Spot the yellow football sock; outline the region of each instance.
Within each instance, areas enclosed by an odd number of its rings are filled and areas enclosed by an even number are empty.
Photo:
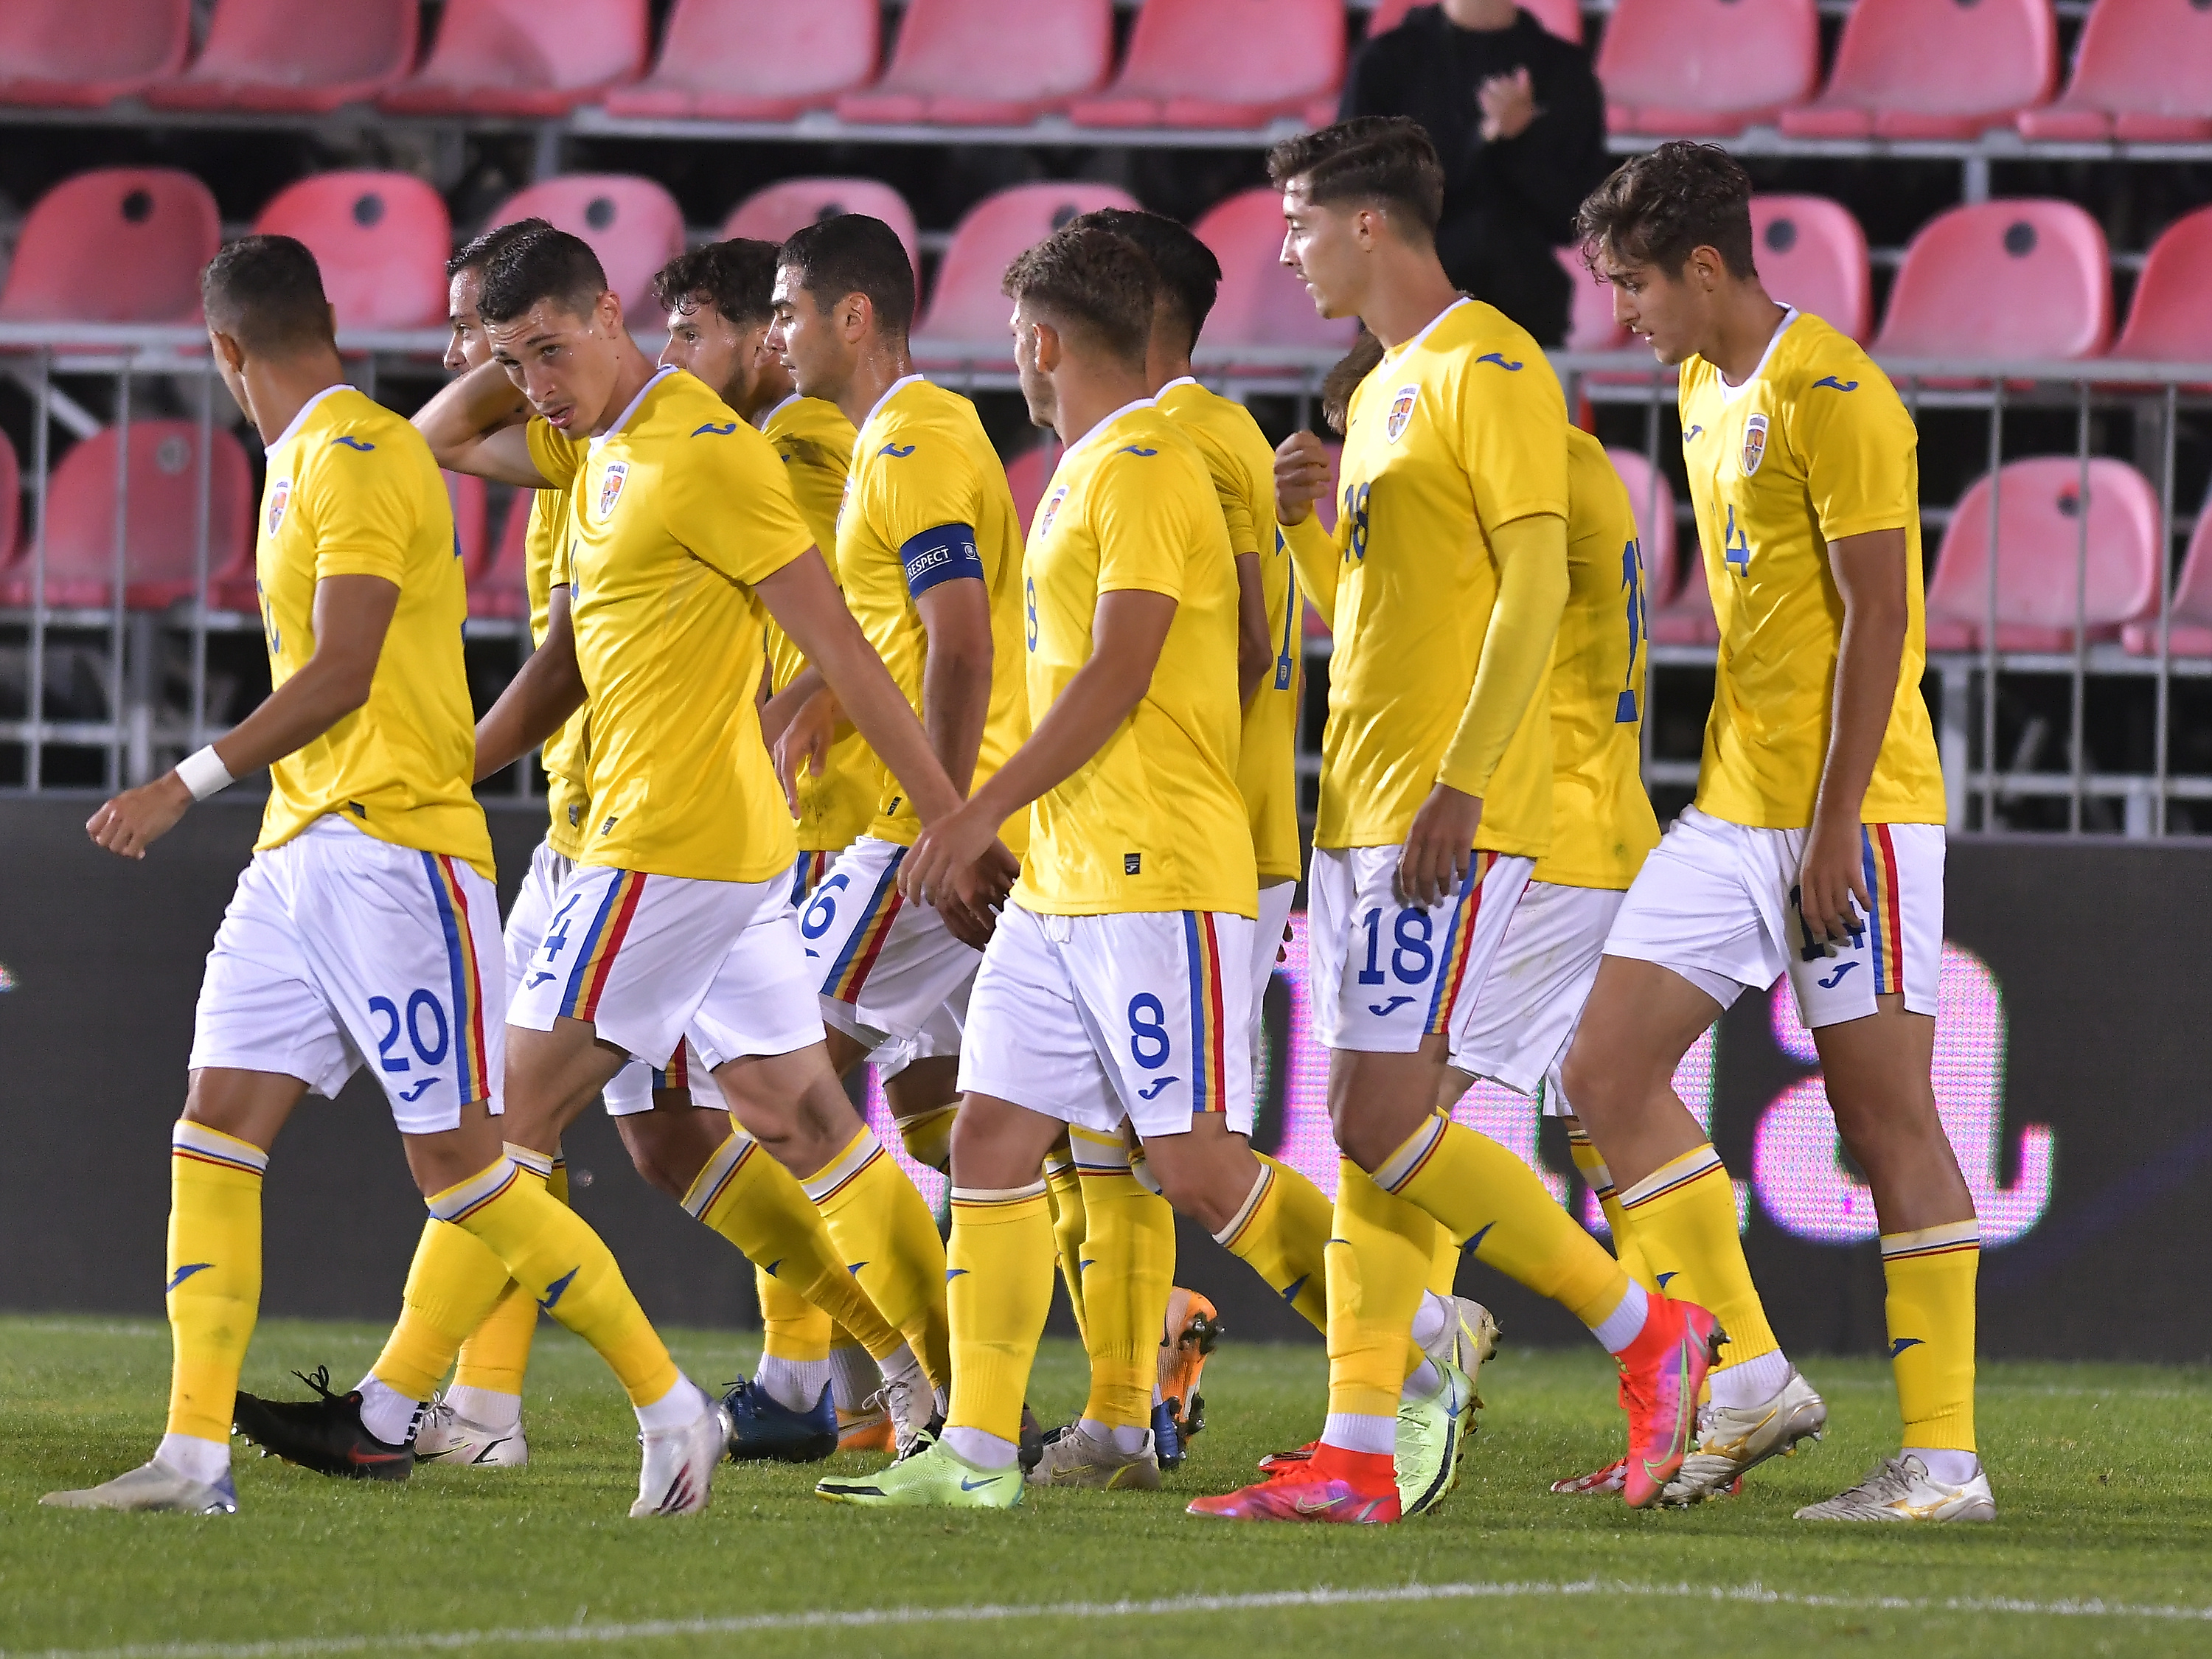
[[[1597,1197],[1612,1239],[1614,1257],[1625,1272],[1648,1291],[1659,1290],[1642,1251],[1633,1237],[1611,1174],[1586,1133],[1578,1123],[1571,1120],[1568,1133],[1571,1157],[1585,1183]],[[1675,1295],[1694,1302],[1698,1301],[1679,1279]]]
[[[1976,1451],[1974,1420],[1976,1286],[1980,1247],[1978,1220],[1969,1219],[1904,1233],[1882,1235],[1881,1247],[1887,1290],[1886,1310],[1893,1373],[1904,1424],[1903,1445],[1917,1449]]]
[[[1059,1267],[1081,1340],[1089,1344],[1082,1278],[1087,1221],[1080,1182],[1065,1139],[1046,1158],[1043,1171],[1051,1210]]]
[[[1168,1300],[1172,1291],[1176,1255],[1174,1211],[1164,1199],[1147,1190],[1128,1172],[1085,1168],[1079,1177],[1086,1224],[1081,1268],[1086,1288],[1085,1345],[1090,1364],[1090,1390],[1083,1416],[1114,1427],[1144,1428],[1149,1422]]]
[[[952,1188],[948,1297],[955,1346],[948,1425],[976,1429],[1011,1442],[1018,1442],[1023,1400],[1050,1303],[1053,1263],[1051,1221],[1043,1182],[1012,1189]]]
[[[428,1198],[431,1213],[473,1236],[505,1263],[509,1275],[535,1295],[540,1306],[592,1346],[615,1372],[635,1407],[647,1407],[665,1400],[682,1376],[626,1284],[609,1249],[582,1218],[504,1157],[476,1175]],[[470,1322],[471,1328],[499,1291],[495,1285]]]
[[[1335,1212],[1330,1200],[1304,1174],[1264,1154],[1255,1154],[1262,1170],[1240,1212],[1215,1239],[1251,1267],[1283,1299],[1318,1330],[1328,1331],[1328,1252]]]
[[[836,1323],[783,1279],[756,1266],[756,1281],[763,1327],[763,1357],[800,1363],[827,1361]]]
[[[917,1163],[943,1173],[950,1168],[951,1133],[958,1109],[957,1102],[896,1121],[906,1153]]]
[[[455,1367],[454,1385],[515,1395],[521,1393],[539,1316],[536,1298],[511,1279],[492,1310],[460,1345]],[[565,1206],[569,1200],[567,1165],[563,1158],[554,1157],[547,1180],[547,1191]],[[404,1304],[400,1326],[404,1328],[416,1315]],[[518,1157],[518,1164],[528,1170],[532,1165]],[[394,1330],[394,1345],[401,1340],[399,1331]],[[519,1149],[509,1146],[510,1157]]]
[[[1348,1158],[1341,1158],[1332,1236],[1326,1240],[1327,1331],[1330,1370],[1329,1413],[1394,1418],[1408,1369],[1409,1333],[1433,1258],[1434,1220],[1420,1208],[1388,1193]]]
[[[872,1131],[865,1127],[838,1155],[801,1185],[819,1210],[836,1247],[871,1304],[903,1335],[933,1387],[941,1392],[950,1388],[951,1369],[946,1309],[945,1248],[926,1203],[895,1160],[886,1154]]]
[[[1436,1230],[1436,1237],[1426,1287],[1432,1293],[1448,1298],[1455,1296],[1456,1276],[1462,1254],[1461,1247],[1440,1224]]]
[[[878,1359],[896,1352],[902,1340],[847,1269],[819,1211],[794,1177],[748,1134],[738,1130],[709,1158],[682,1200],[684,1208],[737,1247],[756,1267],[762,1289],[762,1308],[771,1340],[777,1340],[776,1319],[795,1305],[805,1310],[789,1339],[809,1347],[805,1353],[769,1348],[776,1357],[820,1359],[827,1356],[832,1322],[842,1324]],[[789,1291],[797,1302],[771,1301],[769,1285]]]
[[[1718,1371],[1778,1351],[1742,1252],[1733,1185],[1717,1154],[1708,1142],[1668,1162],[1620,1194],[1621,1209],[1657,1284],[1670,1295],[1686,1295],[1688,1286],[1695,1286],[1693,1300],[1716,1316],[1727,1336]]]
[[[167,1234],[167,1308],[173,1336],[173,1371],[166,1431],[229,1445],[238,1376],[256,1323],[262,1273],[261,1195],[268,1155],[251,1144],[193,1121],[179,1121],[172,1133],[173,1200]]]
[[[1377,1186],[1428,1212],[1487,1264],[1529,1288],[1558,1301],[1593,1328],[1619,1307],[1631,1284],[1619,1265],[1557,1202],[1528,1164],[1503,1146],[1441,1115],[1431,1115],[1374,1174]],[[1425,1272],[1429,1239],[1422,1237]]]

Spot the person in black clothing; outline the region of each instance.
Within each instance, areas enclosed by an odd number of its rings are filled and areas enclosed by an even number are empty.
[[[1510,0],[1443,0],[1412,10],[1400,26],[1367,41],[1358,52],[1346,79],[1339,117],[1401,114],[1419,121],[1431,137],[1445,169],[1446,191],[1436,244],[1446,272],[1456,284],[1504,312],[1547,348],[1565,342],[1571,308],[1571,281],[1553,251],[1569,243],[1577,208],[1607,173],[1602,94],[1583,49],[1552,34]]]

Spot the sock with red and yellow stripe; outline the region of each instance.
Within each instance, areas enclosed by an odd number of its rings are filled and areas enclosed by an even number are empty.
[[[1328,1260],[1335,1212],[1329,1199],[1304,1174],[1265,1154],[1255,1154],[1261,1168],[1240,1210],[1214,1238],[1253,1268],[1286,1304],[1324,1334],[1328,1331]]]
[[[1570,1155],[1582,1179],[1597,1198],[1611,1236],[1614,1256],[1625,1272],[1648,1291],[1660,1290],[1633,1236],[1610,1173],[1590,1139],[1577,1120],[1566,1120]],[[1674,1291],[1677,1297],[1694,1302],[1698,1300],[1684,1283]]]
[[[947,1294],[952,1328],[952,1385],[945,1439],[953,1452],[981,1468],[1007,1468],[1017,1461],[1023,1401],[1049,1306],[1054,1267],[1052,1228],[1044,1182],[1009,1189],[952,1188]]]
[[[1944,1479],[1931,1452],[1973,1453],[1976,1449],[1974,1416],[1976,1290],[1980,1244],[1978,1219],[1971,1219],[1881,1237],[1881,1247],[1887,1287],[1886,1310],[1893,1371],[1904,1425],[1903,1445]]]
[[[249,1143],[191,1121],[179,1121],[172,1135],[172,1203],[167,1235],[166,1304],[173,1338],[173,1371],[165,1436],[157,1456],[169,1467],[211,1485],[226,1474],[238,1376],[255,1326],[262,1275],[261,1194],[268,1154]]]
[[[958,1111],[957,1101],[896,1121],[902,1144],[908,1156],[918,1164],[942,1173],[950,1168],[951,1133]]]
[[[941,1396],[950,1387],[951,1367],[946,1307],[945,1249],[927,1204],[895,1159],[886,1154],[872,1131],[864,1127],[848,1146],[801,1186],[818,1209],[842,1260],[869,1301],[910,1346],[932,1386]]]
[[[1768,1324],[1742,1250],[1733,1184],[1718,1155],[1708,1141],[1677,1157],[1620,1193],[1622,1213],[1656,1282],[1665,1288],[1680,1282],[1696,1289],[1692,1299],[1716,1316],[1726,1334],[1719,1364],[1708,1376],[1715,1401],[1726,1406],[1749,1406],[1771,1397],[1788,1380],[1789,1366]]]
[[[461,1344],[456,1360],[453,1382],[444,1398],[461,1416],[489,1428],[510,1428],[520,1421],[521,1393],[540,1313],[534,1297],[511,1279],[493,1309]],[[547,1180],[547,1192],[565,1205],[570,1200],[565,1159],[554,1156]],[[404,1303],[395,1343],[413,1315]],[[532,1165],[519,1157],[518,1164],[527,1169]]]

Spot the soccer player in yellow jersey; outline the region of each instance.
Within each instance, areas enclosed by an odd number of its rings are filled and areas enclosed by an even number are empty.
[[[1747,986],[1764,989],[1786,972],[1817,1048],[1840,1137],[1873,1188],[1905,1446],[1863,1482],[1799,1518],[1866,1521],[1988,1520],[1995,1510],[1972,1431],[1978,1220],[1936,1110],[1930,1079],[1942,927],[1945,793],[1923,699],[1924,614],[1915,427],[1891,384],[1860,348],[1826,322],[1770,299],[1755,270],[1746,173],[1719,148],[1673,142],[1622,167],[1584,203],[1578,227],[1586,258],[1613,285],[1615,315],[1680,371],[1684,453],[1721,639],[1697,797],[1644,865],[1618,916],[1565,1073],[1566,1091],[1608,1167],[1636,1242],[1655,1273],[1680,1273],[1729,1332],[1698,1443],[1668,1498],[1694,1502],[1823,1427],[1826,1407],[1775,1343],[1744,1261],[1728,1171],[1669,1085],[1680,1055]]]
[[[1212,1230],[1276,1287],[1318,1270],[1327,1216],[1284,1201],[1286,1183],[1249,1150],[1252,1104],[1244,1030],[1257,882],[1245,807],[1236,787],[1237,597],[1227,531],[1203,458],[1149,396],[1145,368],[1157,278],[1135,246],[1097,228],[1069,226],[1020,256],[1007,271],[1018,368],[1033,421],[1055,428],[1066,447],[1030,530],[1023,584],[1032,734],[955,815],[924,831],[900,872],[908,895],[924,900],[962,880],[1012,813],[1030,812],[1030,854],[990,941],[970,1000],[954,1142],[949,1286],[956,1382],[945,1430],[933,1444],[872,1477],[820,1483],[823,1497],[866,1504],[1012,1507],[1024,1491],[1017,1441],[1024,1390],[1049,1302],[1054,1244],[1041,1160],[1070,1126],[1109,1136],[1129,1121],[1169,1200]],[[1119,1457],[1119,1478],[1085,1483],[1147,1487],[1159,1480],[1148,1430],[1130,1450],[1109,1443],[1085,1454],[1094,1467]]]
[[[1310,982],[1322,1040],[1331,1051],[1331,1115],[1343,1157],[1328,1267],[1332,1400],[1315,1455],[1273,1481],[1207,1504],[1207,1512],[1255,1518],[1393,1520],[1402,1511],[1391,1462],[1413,1327],[1431,1267],[1436,1221],[1491,1265],[1571,1308],[1622,1365],[1625,1387],[1653,1402],[1627,1498],[1652,1503],[1682,1458],[1714,1330],[1704,1311],[1646,1293],[1573,1221],[1513,1153],[1436,1112],[1451,1034],[1466,1002],[1478,997],[1534,862],[1551,849],[1552,771],[1547,679],[1569,586],[1567,423],[1558,382],[1531,337],[1490,307],[1455,294],[1434,251],[1443,175],[1425,133],[1403,118],[1362,118],[1279,145],[1268,159],[1289,224],[1283,256],[1326,316],[1360,315],[1384,352],[1351,397],[1334,545],[1304,515],[1280,514],[1308,592],[1334,593],[1334,654],[1309,897]]]
[[[270,794],[256,851],[216,935],[198,1011],[187,1103],[173,1135],[167,1296],[175,1350],[168,1429],[153,1461],[99,1487],[47,1496],[62,1507],[231,1513],[238,1505],[228,1465],[238,1374],[256,1319],[261,1279],[260,1193],[270,1146],[304,1092],[332,1095],[371,1054],[429,1209],[491,1265],[465,1316],[473,1325],[511,1276],[610,1361],[638,1411],[646,1454],[635,1516],[702,1510],[724,1433],[714,1405],[677,1370],[592,1231],[500,1149],[504,981],[497,960],[490,839],[471,787],[475,752],[459,632],[466,603],[447,495],[428,449],[410,424],[344,384],[319,270],[307,248],[289,238],[253,235],[224,247],[203,273],[203,303],[217,370],[269,447],[256,562],[274,690],[245,721],[155,782],[118,795],[88,822],[97,844],[137,858],[191,805],[253,769],[270,768]],[[406,1474],[410,1448],[367,1438],[349,1405],[324,1391],[341,1409],[306,1408],[335,1430],[322,1449],[331,1464],[368,1477]]]

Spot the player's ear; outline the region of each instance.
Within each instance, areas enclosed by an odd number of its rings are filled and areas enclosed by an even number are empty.
[[[610,338],[620,338],[624,331],[624,320],[622,302],[618,295],[609,289],[600,295],[594,308],[594,320]]]
[[[840,323],[846,339],[855,343],[865,335],[873,320],[872,302],[865,293],[856,292],[846,296],[841,303]]]
[[[222,365],[234,374],[242,374],[245,360],[243,347],[234,336],[210,327],[209,332],[211,347]]]

